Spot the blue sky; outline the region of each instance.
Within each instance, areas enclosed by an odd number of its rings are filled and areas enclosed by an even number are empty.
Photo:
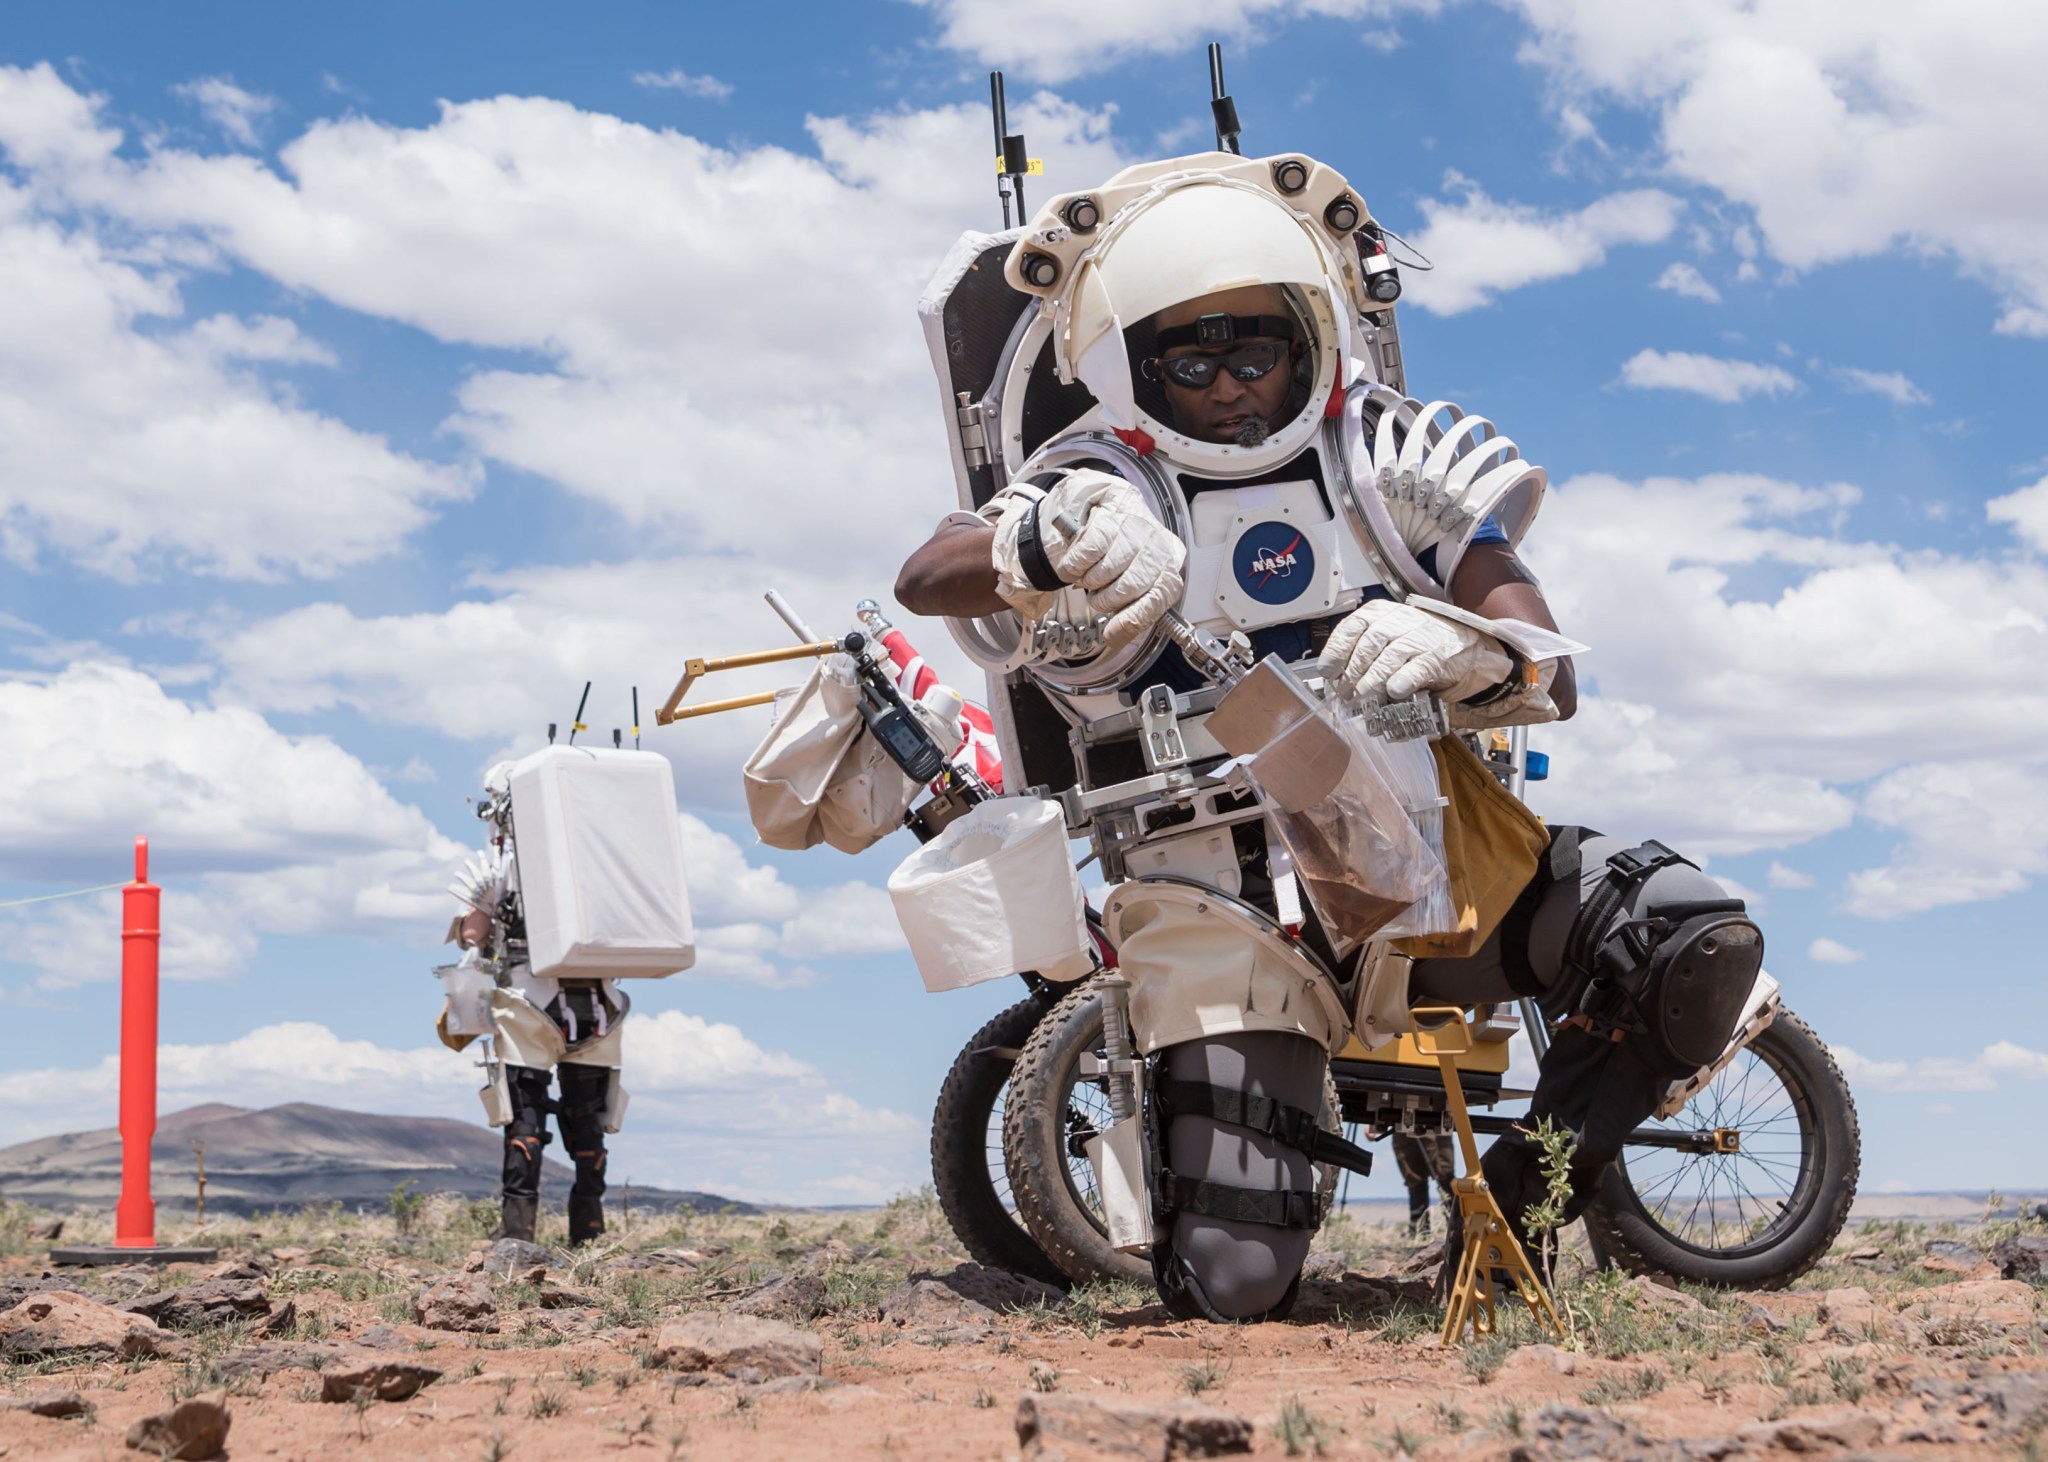
[[[476,828],[464,802],[485,766],[568,719],[587,677],[598,735],[660,699],[686,656],[775,643],[759,592],[774,584],[825,623],[886,587],[952,494],[936,397],[913,318],[918,287],[960,229],[995,227],[985,71],[999,64],[1049,191],[1207,143],[1203,42],[1224,39],[1249,153],[1306,150],[1345,170],[1380,217],[1438,261],[1402,304],[1412,389],[1487,413],[1552,473],[1553,494],[1527,546],[1570,632],[1593,645],[1581,718],[1536,734],[1557,767],[1539,810],[1688,849],[1757,899],[1786,996],[1838,1049],[1864,1112],[1869,1186],[2048,1188],[2048,1170],[2002,1134],[2048,1112],[2048,1010],[2036,935],[2048,862],[2048,456],[2033,432],[2048,335],[2048,168],[2038,147],[2048,20],[2018,2],[1940,19],[1894,2],[1823,20],[1794,4],[1639,7],[1612,0],[1061,0],[1029,31],[993,0],[848,5],[614,6],[570,20],[542,6],[47,6],[13,17],[0,53],[0,687],[0,899],[119,879],[132,835],[150,833],[166,893],[165,1102],[307,1100],[474,1116],[465,1062],[429,1045],[444,884]],[[879,892],[904,836],[858,858],[761,850],[739,813],[737,765],[761,726],[738,716],[646,734],[677,765],[706,957],[692,977],[642,986],[621,1175],[756,1196],[853,1202],[921,1181],[925,1116],[953,1050],[1012,989],[922,995]],[[1,1077],[22,1136],[111,1120],[117,917],[106,896],[7,910],[0,1003],[18,1036]],[[922,648],[967,681],[939,626],[909,624]]]

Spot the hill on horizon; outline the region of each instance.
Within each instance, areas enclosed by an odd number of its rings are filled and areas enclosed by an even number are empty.
[[[497,1130],[451,1119],[358,1113],[309,1103],[290,1103],[256,1110],[211,1102],[161,1115],[152,1144],[152,1191],[159,1210],[193,1210],[196,1196],[194,1142],[203,1142],[208,1212],[240,1215],[328,1203],[382,1208],[399,1183],[411,1179],[422,1192],[451,1192],[473,1200],[497,1197],[503,1146]],[[116,1128],[48,1136],[0,1149],[0,1197],[54,1211],[113,1206],[120,1190],[121,1138]],[[632,1185],[631,1202],[654,1210],[675,1209],[758,1211],[757,1207],[714,1195]],[[574,1174],[566,1164],[545,1160],[542,1198],[552,1207],[563,1202]],[[608,1199],[616,1199],[624,1186],[614,1181]]]

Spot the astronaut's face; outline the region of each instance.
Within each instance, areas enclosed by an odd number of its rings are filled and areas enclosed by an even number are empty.
[[[1199,440],[1223,444],[1256,445],[1286,403],[1293,380],[1293,362],[1303,347],[1300,341],[1278,335],[1234,334],[1228,341],[1178,343],[1165,350],[1155,366],[1177,429]],[[1205,318],[1290,317],[1284,294],[1270,287],[1253,286],[1218,292],[1162,310],[1155,321],[1160,332],[1200,324]]]

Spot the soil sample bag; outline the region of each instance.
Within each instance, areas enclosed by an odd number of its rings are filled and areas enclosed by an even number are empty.
[[[1269,826],[1290,854],[1304,893],[1340,956],[1374,936],[1444,878],[1443,863],[1424,840],[1361,718],[1333,703],[1324,703],[1308,718],[1280,734],[1248,764],[1247,771],[1266,808]],[[1327,747],[1332,732],[1343,741],[1350,755],[1324,797],[1305,807],[1287,796],[1290,743],[1299,740],[1320,749]]]

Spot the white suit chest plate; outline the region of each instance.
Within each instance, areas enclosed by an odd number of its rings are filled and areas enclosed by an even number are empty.
[[[1188,550],[1182,613],[1202,626],[1224,634],[1328,616],[1353,609],[1381,579],[1372,568],[1349,522],[1340,517],[1319,485],[1306,474],[1298,479],[1239,486],[1208,486],[1188,494],[1184,534]]]

